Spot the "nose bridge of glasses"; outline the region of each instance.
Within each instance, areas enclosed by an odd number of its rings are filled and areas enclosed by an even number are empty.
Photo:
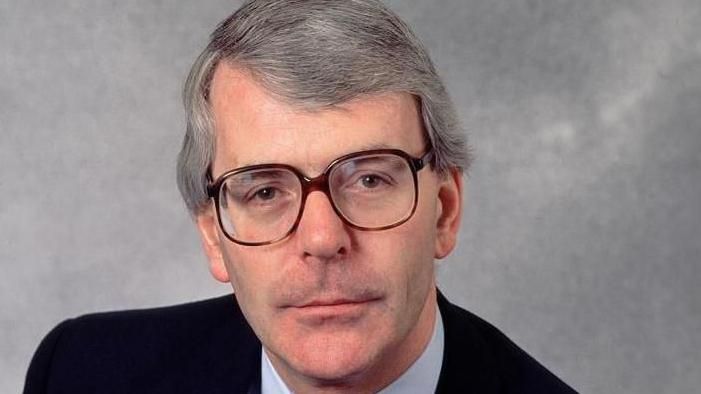
[[[345,221],[341,213],[339,212],[330,190],[329,179],[328,172],[320,174],[318,177],[311,178],[303,175],[299,178],[302,182],[302,198],[298,220],[298,225],[307,210],[307,203],[308,198],[313,192],[318,191],[325,195],[330,208],[338,220]]]
[[[322,173],[316,177],[312,178],[305,176],[301,177],[303,193],[303,200],[306,200],[306,197],[311,193],[315,191],[319,191],[325,194],[329,201],[333,204],[329,186],[329,181],[328,173]]]

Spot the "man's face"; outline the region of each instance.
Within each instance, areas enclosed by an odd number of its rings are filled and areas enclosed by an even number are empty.
[[[285,240],[267,246],[242,246],[227,240],[216,223],[214,209],[210,208],[197,218],[214,278],[231,283],[242,310],[284,379],[336,382],[366,379],[383,380],[382,375],[401,373],[423,349],[431,334],[435,315],[434,257],[442,258],[453,248],[459,223],[461,182],[457,173],[442,178],[427,167],[418,173],[419,197],[415,214],[404,224],[385,231],[363,231],[350,228],[336,215],[327,196],[319,190],[309,193],[297,230]],[[283,103],[258,86],[247,72],[220,64],[215,73],[210,97],[215,119],[216,149],[212,170],[214,179],[227,170],[253,164],[282,163],[294,166],[310,177],[317,176],[333,159],[348,153],[379,147],[400,149],[418,158],[427,149],[416,101],[408,94],[392,93],[363,98],[332,109],[309,112]]]

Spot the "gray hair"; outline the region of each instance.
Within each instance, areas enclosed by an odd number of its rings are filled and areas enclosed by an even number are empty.
[[[386,92],[405,92],[413,94],[420,106],[426,135],[433,151],[431,166],[441,175],[453,168],[467,171],[471,160],[466,138],[460,127],[456,112],[425,48],[407,25],[378,0],[249,0],[220,24],[212,34],[208,45],[195,62],[186,81],[183,96],[187,117],[187,127],[177,166],[178,187],[191,213],[197,215],[208,203],[206,188],[209,168],[214,156],[214,126],[208,100],[209,91],[215,68],[222,61],[248,70],[261,85],[285,101],[309,110],[328,108],[362,96]]]

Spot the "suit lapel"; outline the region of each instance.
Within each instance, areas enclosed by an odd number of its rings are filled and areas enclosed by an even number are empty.
[[[473,392],[477,393],[498,392],[499,386],[494,359],[484,345],[485,341],[477,329],[462,310],[448,301],[439,290],[437,298],[439,308],[443,319],[445,340],[444,347],[443,362],[436,391],[437,393],[460,392]]]

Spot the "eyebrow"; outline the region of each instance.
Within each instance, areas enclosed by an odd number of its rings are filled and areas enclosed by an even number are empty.
[[[245,173],[245,177],[237,178],[238,184],[244,184],[256,181],[260,179],[279,179],[284,177],[283,172],[290,172],[279,168],[261,168],[263,169],[256,170],[249,172]]]
[[[356,151],[361,151],[379,149],[397,149],[399,148],[383,143],[374,143],[370,144],[363,145]]]
[[[402,149],[395,146],[392,146],[385,143],[371,143],[362,145],[351,151],[346,152],[342,153],[335,157],[321,167],[322,169],[326,167],[329,163],[338,158],[351,153],[365,151],[369,150],[384,149]],[[276,161],[256,161],[244,163],[240,163],[233,168],[238,168],[247,167],[255,165],[282,164],[287,164]]]

